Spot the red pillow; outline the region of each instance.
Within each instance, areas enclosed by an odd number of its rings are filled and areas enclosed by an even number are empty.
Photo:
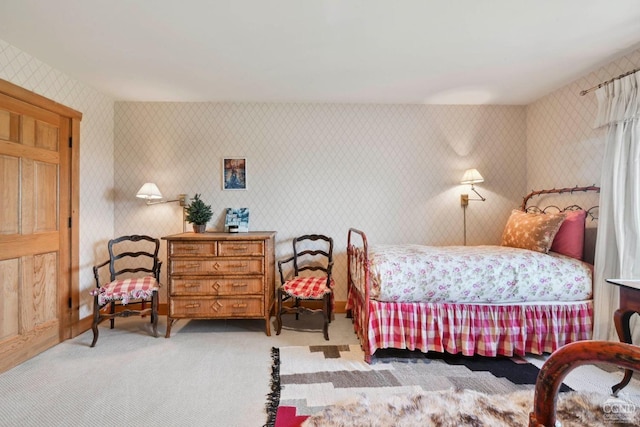
[[[560,228],[555,236],[550,250],[557,253],[581,260],[583,259],[584,234],[586,211],[582,210],[570,211],[565,212],[565,219]]]

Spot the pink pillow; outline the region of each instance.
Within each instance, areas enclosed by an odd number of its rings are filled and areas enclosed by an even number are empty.
[[[582,210],[566,211],[564,220],[560,228],[555,236],[550,250],[557,253],[581,260],[583,259],[584,234],[586,211]]]

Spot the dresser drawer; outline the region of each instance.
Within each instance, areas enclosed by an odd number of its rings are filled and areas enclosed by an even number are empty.
[[[216,241],[211,242],[171,242],[169,246],[169,255],[174,257],[195,256],[216,256]]]
[[[172,297],[170,302],[169,315],[173,317],[201,318],[235,318],[258,317],[263,316],[264,299],[260,297],[227,298],[205,297],[192,298],[188,297]]]
[[[261,241],[220,241],[218,244],[218,256],[264,256],[264,243]]]
[[[262,277],[240,277],[236,278],[223,278],[219,279],[199,278],[170,279],[169,291],[172,296],[189,295],[234,295],[257,294],[262,294],[264,287]]]
[[[196,260],[176,259],[171,261],[170,274],[217,274],[221,275],[228,274],[264,274],[264,262],[263,258],[216,258],[208,260]]]

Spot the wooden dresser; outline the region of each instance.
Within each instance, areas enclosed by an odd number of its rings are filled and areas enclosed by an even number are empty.
[[[256,232],[243,233],[227,233],[217,232],[195,233],[184,233],[163,237],[167,241],[168,275],[168,288],[167,297],[168,313],[166,337],[170,337],[171,327],[179,319],[247,319],[264,318],[265,322],[266,334],[270,336],[270,316],[274,303],[275,231]]]

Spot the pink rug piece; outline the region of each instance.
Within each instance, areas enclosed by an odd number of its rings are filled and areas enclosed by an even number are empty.
[[[296,415],[296,408],[289,406],[279,406],[277,410],[275,423],[275,427],[298,427],[310,416],[306,415],[302,415],[300,416]]]

